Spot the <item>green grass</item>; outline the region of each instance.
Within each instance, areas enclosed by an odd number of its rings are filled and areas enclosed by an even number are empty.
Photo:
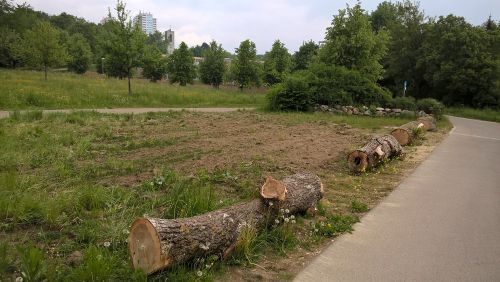
[[[242,93],[236,89],[216,89],[203,85],[190,85],[182,87],[165,83],[153,83],[145,80],[133,79],[132,84],[133,95],[129,98],[126,80],[93,76],[78,75],[69,73],[49,73],[48,81],[44,81],[42,72],[0,69],[0,109],[7,110],[33,109],[96,108],[145,107],[259,107],[265,103],[265,95],[252,90],[248,90]]]
[[[449,107],[451,108],[446,108],[445,113],[449,115],[467,118],[476,119],[495,122],[500,122],[500,110],[484,109],[463,108],[453,107]]]

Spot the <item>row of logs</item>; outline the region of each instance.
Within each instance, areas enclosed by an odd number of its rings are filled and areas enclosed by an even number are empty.
[[[363,172],[370,168],[374,167],[380,163],[390,158],[400,155],[403,152],[402,147],[412,143],[420,132],[437,130],[435,117],[429,115],[427,116],[421,117],[414,121],[405,124],[391,131],[391,134],[372,139],[368,144],[359,149],[355,150],[349,154],[347,160],[350,170],[354,172]]]
[[[132,225],[128,240],[128,247],[133,267],[144,271],[149,274],[198,258],[215,255],[225,259],[235,248],[240,236],[245,228],[252,228],[258,231],[272,224],[281,215],[281,211],[286,210],[288,215],[303,213],[310,209],[315,207],[324,194],[323,186],[319,177],[310,173],[300,173],[286,177],[281,181],[268,177],[260,190],[260,198],[244,203],[189,218],[173,219],[150,218],[146,217],[135,220]],[[358,172],[364,171],[391,157],[401,154],[403,145],[410,144],[415,136],[415,132],[421,128],[428,130],[436,129],[435,120],[431,117],[423,117],[414,122],[406,124],[394,130],[391,135],[387,135],[373,139],[363,147],[349,154],[348,163],[351,170]]]

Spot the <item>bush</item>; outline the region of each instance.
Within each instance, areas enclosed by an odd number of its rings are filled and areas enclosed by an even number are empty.
[[[412,97],[395,97],[390,101],[389,105],[391,108],[395,108],[413,111],[417,110],[417,105],[414,98]]]
[[[328,66],[324,64],[314,64],[310,67],[312,74],[310,83],[312,86],[312,91],[314,94],[314,102],[318,104],[334,105],[338,104],[343,105],[351,105],[355,104],[362,105],[371,105],[384,106],[388,104],[391,98],[390,92],[371,81],[368,78],[358,71],[336,66]]]
[[[312,99],[310,90],[310,86],[306,77],[301,71],[288,77],[282,84],[278,84],[269,91],[268,96],[269,110],[279,110],[306,111],[310,110],[312,103]]]
[[[419,100],[417,103],[418,110],[423,111],[428,114],[433,114],[438,120],[442,117],[444,110],[444,105],[440,102],[432,98],[424,98],[426,99]]]

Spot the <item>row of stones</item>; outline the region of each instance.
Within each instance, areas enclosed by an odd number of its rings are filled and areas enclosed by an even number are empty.
[[[358,107],[350,106],[344,106],[336,105],[332,107],[325,105],[315,105],[315,111],[324,112],[329,112],[341,114],[354,115],[377,116],[396,116],[405,115],[424,116],[427,114],[423,111],[417,112],[419,111],[413,111],[405,110],[394,108],[395,109],[378,107],[374,109],[371,109],[365,106]]]

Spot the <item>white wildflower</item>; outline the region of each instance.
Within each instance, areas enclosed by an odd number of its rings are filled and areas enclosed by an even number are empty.
[[[281,208],[280,211],[280,213],[284,213],[284,209]]]
[[[21,277],[17,277],[15,280],[15,282],[23,282],[23,278]]]
[[[290,218],[290,219],[294,220],[292,219],[295,219],[295,216],[293,215],[291,215]]]
[[[103,243],[103,246],[107,248],[110,247],[111,243],[107,241]]]
[[[197,271],[196,274],[199,278],[200,277],[203,275],[203,272],[201,271]]]
[[[287,209],[286,208],[285,213],[289,214],[287,213],[290,213],[289,209]]]
[[[317,232],[320,230],[316,229],[313,231]]]
[[[292,220],[291,223],[294,224],[296,223],[296,220]]]
[[[289,222],[289,218],[285,218],[284,220],[287,224]]]
[[[273,206],[273,202],[269,202],[269,206]]]
[[[278,224],[281,222],[277,219],[275,219],[275,223]]]
[[[130,233],[128,229],[124,229],[121,231],[125,234],[129,234]]]

